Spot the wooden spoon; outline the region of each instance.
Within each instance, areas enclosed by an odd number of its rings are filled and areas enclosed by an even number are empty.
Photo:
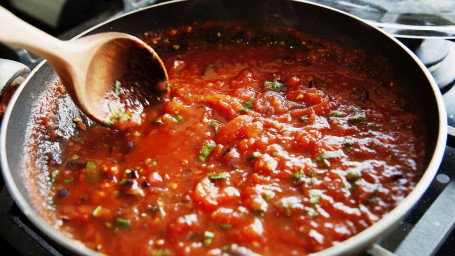
[[[139,124],[144,108],[162,102],[169,96],[168,77],[164,64],[152,48],[136,37],[127,34],[113,32],[91,35],[70,41],[62,41],[24,22],[5,9],[0,6],[0,41],[24,48],[48,60],[57,73],[75,104],[88,116],[99,123],[119,129],[124,129]]]

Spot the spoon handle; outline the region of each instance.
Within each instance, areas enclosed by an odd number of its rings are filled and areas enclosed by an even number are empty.
[[[59,58],[54,53],[64,51],[64,42],[42,31],[23,21],[7,10],[0,6],[0,41],[6,43],[12,44],[19,47],[24,48],[34,53],[47,59],[52,59]]]

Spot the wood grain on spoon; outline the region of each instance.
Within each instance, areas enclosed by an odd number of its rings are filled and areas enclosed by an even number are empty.
[[[98,123],[120,129],[138,125],[141,121],[142,112],[146,107],[163,102],[169,95],[168,78],[166,70],[161,60],[152,48],[137,38],[128,34],[113,32],[91,35],[70,41],[62,41],[24,22],[5,9],[0,6],[0,41],[22,47],[48,60],[58,74],[70,96],[78,107],[88,116]]]

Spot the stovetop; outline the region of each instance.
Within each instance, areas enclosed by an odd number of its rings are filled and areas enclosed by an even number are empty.
[[[415,207],[400,224],[392,234],[384,238],[375,246],[363,255],[373,255],[431,255],[444,256],[455,255],[455,198],[455,148],[447,146],[445,152],[444,157],[437,175],[431,185]],[[67,255],[67,251],[55,244],[30,223],[13,201],[4,184],[2,177],[0,177],[0,251],[2,255]],[[449,125],[455,126],[455,62],[455,42],[451,40],[432,38],[430,39],[402,39],[403,43],[407,45],[422,61],[428,68],[437,82],[441,90],[448,114],[447,116]],[[123,0],[123,4],[116,1],[94,16],[59,34],[61,39],[68,39],[110,17],[156,2],[152,0]],[[22,62],[32,68],[40,61],[22,52],[12,56],[10,51],[6,55]],[[0,58],[5,57],[5,52],[0,47]]]

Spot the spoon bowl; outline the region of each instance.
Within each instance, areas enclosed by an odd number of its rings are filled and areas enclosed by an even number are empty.
[[[96,122],[119,129],[124,129],[140,124],[143,111],[146,107],[163,102],[169,96],[168,77],[163,62],[152,48],[136,37],[124,33],[110,32],[91,35],[70,41],[62,41],[24,22],[5,9],[0,6],[0,41],[24,48],[48,60],[57,73],[71,98],[80,109],[84,113]]]

